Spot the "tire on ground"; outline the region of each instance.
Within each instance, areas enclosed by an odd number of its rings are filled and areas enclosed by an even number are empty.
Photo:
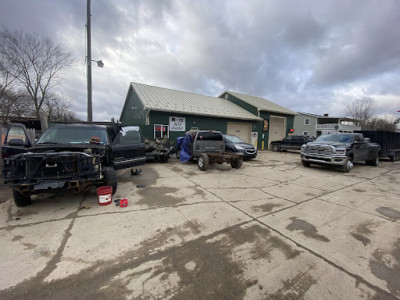
[[[205,153],[201,153],[199,157],[197,162],[198,164],[198,168],[203,171],[207,170],[209,166],[209,158],[207,154]]]
[[[302,162],[303,166],[308,167],[310,167],[311,163],[307,161],[302,160]]]
[[[341,170],[343,173],[347,173],[351,170],[352,166],[351,168],[352,161],[352,157],[347,157],[345,161],[344,165],[341,166]]]
[[[25,196],[20,193],[20,192],[15,189],[12,190],[12,191],[15,204],[19,207],[23,207],[28,205],[31,204],[31,196]]]
[[[372,166],[378,166],[379,162],[379,155],[378,155],[374,158],[376,159],[366,161],[366,164]]]
[[[230,163],[232,168],[236,168],[237,169],[241,168],[243,161],[244,160],[239,159],[235,159],[230,162],[232,163]]]
[[[105,185],[110,186],[112,187],[113,193],[114,195],[117,189],[117,176],[116,172],[113,167],[105,167],[103,172],[105,180]]]

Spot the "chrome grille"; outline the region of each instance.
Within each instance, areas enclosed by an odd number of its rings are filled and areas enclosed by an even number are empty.
[[[331,146],[312,145],[311,145],[308,145],[305,152],[308,154],[321,155],[331,155],[333,154],[333,150]]]

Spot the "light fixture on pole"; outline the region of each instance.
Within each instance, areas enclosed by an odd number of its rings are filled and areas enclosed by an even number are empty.
[[[91,61],[97,62],[97,66],[100,68],[103,68],[104,66],[104,62],[103,64],[102,60],[97,60],[99,61],[93,60]]]

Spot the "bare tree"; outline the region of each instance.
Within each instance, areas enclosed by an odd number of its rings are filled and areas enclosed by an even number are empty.
[[[2,126],[7,125],[8,117],[34,117],[35,115],[30,98],[24,91],[15,91],[8,89],[3,92],[1,100],[0,111],[0,115],[7,118],[2,118]]]
[[[365,129],[381,131],[381,130],[386,131],[392,131],[392,132],[396,131],[396,127],[397,117],[394,115],[388,114],[377,117],[376,117],[372,119],[365,125]]]
[[[39,119],[42,107],[49,94],[56,85],[60,83],[63,72],[72,65],[73,61],[71,53],[63,50],[60,45],[55,45],[50,38],[24,32],[20,31],[10,31],[4,28],[0,33],[0,59],[2,71],[1,88],[8,89],[12,83],[14,88],[24,88],[33,103],[35,115]]]
[[[362,97],[347,105],[346,110],[347,115],[352,118],[355,119],[359,120],[361,124],[361,127],[364,127],[367,123],[372,117],[375,107],[375,100],[369,97]]]
[[[71,109],[72,105],[72,101],[64,96],[57,94],[52,94],[44,101],[43,106],[43,110],[48,116],[50,121],[71,121],[76,119],[74,112]]]

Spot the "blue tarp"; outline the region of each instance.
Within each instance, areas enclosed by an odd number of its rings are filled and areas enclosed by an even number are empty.
[[[193,140],[191,135],[190,134],[186,134],[186,136],[184,137],[177,138],[178,149],[180,145],[181,146],[180,155],[180,162],[184,162],[189,161],[192,155],[192,148]]]

